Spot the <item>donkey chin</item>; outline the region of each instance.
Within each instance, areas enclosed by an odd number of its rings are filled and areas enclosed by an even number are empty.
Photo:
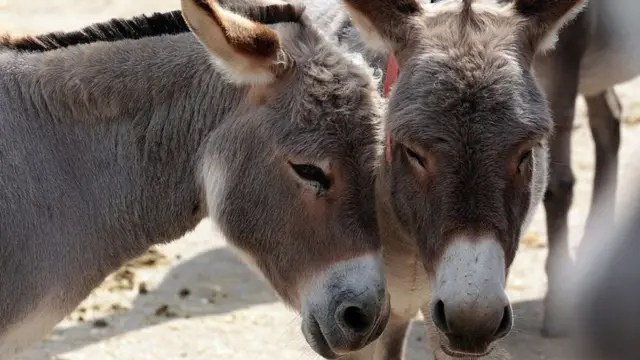
[[[335,359],[363,348],[378,338],[386,326],[390,316],[389,294],[386,289],[381,256],[365,256],[357,259],[334,265],[323,274],[314,278],[304,291],[301,311],[302,319],[302,333],[313,350],[326,359]]]
[[[508,334],[512,328],[513,318],[511,306],[505,291],[506,275],[505,257],[502,245],[493,237],[472,237],[459,236],[447,248],[435,272],[435,281],[432,286],[431,322],[438,331],[432,331],[437,338],[433,345],[439,344],[442,352],[449,357],[458,358],[478,358],[488,355],[493,351],[495,342]]]

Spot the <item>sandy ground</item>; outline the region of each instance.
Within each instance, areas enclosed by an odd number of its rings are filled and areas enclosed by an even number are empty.
[[[284,307],[267,286],[232,254],[209,221],[205,219],[195,231],[169,245],[159,247],[112,275],[37,347],[19,358],[23,360],[184,359],[276,359],[285,360],[318,359],[309,349],[299,331],[299,322],[294,313]],[[524,239],[509,280],[508,292],[514,303],[517,327],[504,343],[508,357],[518,360],[551,359],[567,359],[567,344],[560,340],[544,340],[538,334],[541,318],[541,299],[546,287],[543,265],[546,254],[544,212],[540,211],[530,232]],[[143,12],[178,9],[178,0],[135,0],[104,0],[68,0],[44,1],[0,0],[0,26],[15,33],[73,29],[91,22],[103,20],[113,16],[127,16]],[[570,214],[573,244],[580,238],[590,199],[593,162],[593,146],[587,126],[582,126],[575,130],[573,163],[577,178],[575,202]],[[624,172],[634,165],[631,158],[640,132],[635,120],[640,114],[640,102],[634,99],[640,88],[640,80],[617,87],[625,106],[622,158]],[[417,318],[410,334],[408,360],[427,359],[422,322]],[[585,111],[582,100],[578,100],[579,106],[577,123],[584,124]]]

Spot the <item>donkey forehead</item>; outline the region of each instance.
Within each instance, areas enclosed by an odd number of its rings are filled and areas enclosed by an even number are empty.
[[[369,154],[379,142],[379,126],[383,115],[384,103],[373,83],[372,78],[365,73],[361,69],[338,54],[327,52],[315,59],[311,59],[299,65],[301,68],[293,81],[278,98],[282,101],[275,102],[271,108],[272,114],[278,119],[275,136],[281,144],[296,152],[326,156],[358,156],[363,153]]]
[[[518,34],[523,25],[523,18],[515,14],[511,6],[504,6],[505,1],[477,0],[472,4],[473,22],[461,12],[462,6],[462,0],[451,0],[449,1],[439,1],[427,6],[424,17],[425,29],[420,40],[421,47],[431,53],[458,54],[470,51],[477,53],[485,52],[491,54],[512,53],[518,51],[519,44],[523,39]]]
[[[406,140],[427,143],[463,143],[493,144],[499,148],[509,148],[525,141],[547,137],[551,130],[551,122],[545,102],[530,73],[525,72],[521,73],[489,64],[476,68],[441,60],[422,62],[412,68],[412,72],[403,78],[389,105],[388,129],[397,136]],[[483,58],[478,61],[489,61]]]
[[[362,165],[370,165],[375,159],[375,155],[379,142],[374,132],[360,128],[321,126],[296,126],[277,133],[276,140],[282,150],[289,153],[311,159],[326,159],[347,164]]]

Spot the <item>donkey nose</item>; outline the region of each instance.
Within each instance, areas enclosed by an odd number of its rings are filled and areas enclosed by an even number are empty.
[[[335,315],[336,322],[340,328],[345,334],[354,335],[359,335],[368,334],[376,322],[380,312],[378,307],[363,303],[358,304],[351,302],[344,302],[337,307]]]
[[[507,299],[506,295],[504,295],[471,304],[461,301],[444,300],[442,299],[435,301],[432,310],[432,319],[434,323],[442,332],[451,337],[479,337],[491,339],[492,342],[506,336],[511,330],[513,323],[512,311]]]

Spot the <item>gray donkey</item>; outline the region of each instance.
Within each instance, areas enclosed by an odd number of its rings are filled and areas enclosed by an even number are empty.
[[[640,1],[634,0],[618,0],[614,1],[590,0],[585,9],[574,21],[561,31],[555,50],[536,58],[534,65],[536,76],[548,98],[555,125],[554,137],[550,144],[550,173],[549,184],[544,202],[546,210],[549,250],[546,268],[549,281],[542,332],[546,336],[562,336],[567,334],[568,324],[562,315],[568,313],[566,308],[562,307],[565,282],[555,274],[564,267],[571,267],[568,243],[568,214],[572,201],[573,188],[575,180],[571,167],[571,137],[575,111],[575,101],[578,94],[584,95],[588,111],[590,128],[594,139],[596,164],[591,209],[587,218],[585,235],[596,231],[594,205],[599,202],[604,224],[613,222],[615,217],[616,183],[618,168],[618,154],[620,142],[620,120],[622,108],[613,88],[617,84],[630,80],[640,74],[640,49],[638,45]],[[610,181],[613,186],[604,186]]]
[[[313,13],[319,25],[347,50],[364,53],[370,65],[386,73],[388,85],[396,63],[401,71],[391,92],[384,127],[386,143],[376,182],[377,213],[383,244],[388,289],[391,295],[391,319],[380,340],[349,359],[402,359],[405,335],[412,318],[421,310],[429,331],[429,343],[437,359],[480,357],[491,353],[495,342],[509,333],[512,327],[512,310],[504,289],[507,274],[515,256],[520,237],[534,215],[546,190],[548,165],[547,150],[553,126],[544,95],[534,79],[531,69],[536,53],[553,47],[559,30],[584,8],[584,0],[516,0],[509,4],[452,0],[433,3],[410,0],[343,0],[348,15],[337,1],[313,3]]]
[[[380,149],[380,120],[384,103],[377,92],[371,74],[336,48],[312,25],[301,7],[284,4],[249,7],[232,12],[210,1],[182,0],[183,14],[176,12],[96,24],[80,31],[21,38],[3,37],[0,52],[0,358],[7,359],[40,339],[110,273],[154,244],[170,241],[193,229],[206,215],[211,216],[234,247],[259,270],[287,304],[301,312],[303,334],[316,352],[329,358],[362,348],[378,337],[388,321],[389,311],[375,210],[374,187],[375,156]]]
[[[640,322],[637,315],[640,311],[640,264],[637,260],[637,255],[640,251],[640,187],[633,185],[634,191],[625,198],[627,202],[618,222],[611,222],[608,212],[609,201],[598,201],[592,205],[594,231],[585,234],[585,243],[581,247],[581,253],[577,260],[575,268],[564,274],[560,272],[559,277],[565,281],[564,275],[571,276],[570,280],[574,286],[570,289],[573,296],[566,304],[570,314],[575,316],[570,323],[574,326],[575,343],[580,359],[593,360],[634,360],[638,358],[638,344],[640,340]],[[601,185],[608,191],[617,186],[617,181],[611,181],[612,177]],[[638,170],[634,175],[626,180],[631,184],[637,184],[640,174]]]

